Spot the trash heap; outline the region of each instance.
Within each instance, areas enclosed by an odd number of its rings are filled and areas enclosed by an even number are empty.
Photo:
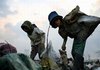
[[[9,50],[5,52],[7,53],[4,55],[3,54],[1,58],[0,56],[0,70],[62,70],[60,57],[59,57],[55,51],[53,49],[51,41],[50,41],[48,45],[44,51],[41,55],[42,59],[38,62],[33,61],[31,58],[23,54],[19,53],[17,53],[16,48],[10,44],[6,43],[2,43],[0,46],[0,51],[2,47],[6,48],[1,51],[0,52],[2,52],[8,48],[9,46]],[[12,49],[11,49],[12,47],[14,51],[12,53]]]
[[[0,70],[72,70],[73,64],[73,59],[71,58],[67,58],[67,56],[66,51],[60,50],[59,51],[60,56],[58,55],[57,54],[53,49],[53,47],[51,41],[50,41],[48,45],[44,51],[41,55],[42,59],[38,61],[33,61],[31,58],[24,54],[18,53],[17,52],[15,47],[10,44],[6,43],[0,43],[0,51],[1,52],[4,53],[4,50],[6,50],[6,53],[0,57]],[[99,70],[100,66],[100,61],[98,61],[100,60],[96,61],[95,65],[90,68],[90,65],[87,61],[85,64],[86,70],[92,70],[90,69],[95,70]],[[2,47],[5,48],[11,47],[8,49],[10,50],[2,49],[1,49]],[[0,54],[1,56],[1,53]]]

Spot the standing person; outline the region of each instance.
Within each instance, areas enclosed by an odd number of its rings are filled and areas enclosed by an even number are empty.
[[[30,57],[34,60],[35,57],[38,52],[39,56],[40,60],[42,58],[40,56],[43,51],[44,51],[45,47],[45,33],[41,30],[34,24],[33,23],[32,25],[30,21],[25,21],[21,26],[22,30],[26,32],[31,41],[31,53]]]
[[[63,39],[62,50],[66,50],[66,46],[65,46],[67,41],[67,37],[74,38],[72,50],[72,55],[74,59],[74,70],[84,70],[84,59],[83,55],[86,42],[87,38],[92,34],[95,29],[99,24],[100,23],[100,19],[99,17],[91,16],[85,14],[81,12],[80,13],[79,6],[76,6],[70,13],[63,18],[62,16],[58,15],[56,11],[52,11],[48,16],[49,21],[51,26],[54,28],[60,27],[59,28],[58,32]]]

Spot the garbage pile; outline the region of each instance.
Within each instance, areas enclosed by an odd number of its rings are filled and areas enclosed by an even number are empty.
[[[41,70],[41,68],[39,64],[37,64],[31,59],[27,56],[23,54],[11,53],[12,54],[8,54],[0,58],[0,70]]]
[[[0,43],[0,52],[3,52],[4,54],[3,50],[4,52],[4,49],[1,51],[2,46],[3,48],[7,47],[8,49],[8,46],[10,50],[5,52],[8,52],[6,53],[0,57],[0,70],[74,70],[72,69],[73,67],[73,59],[71,58],[67,58],[67,63],[66,65],[64,64],[63,63],[61,56],[58,56],[56,52],[54,50],[51,42],[49,42],[48,46],[41,55],[42,59],[38,61],[33,61],[31,58],[24,54],[18,53],[17,52],[16,48],[10,44],[6,43]],[[100,60],[95,61],[97,62],[86,62],[84,63],[85,67],[86,70],[100,70]],[[14,51],[11,50],[13,49]]]

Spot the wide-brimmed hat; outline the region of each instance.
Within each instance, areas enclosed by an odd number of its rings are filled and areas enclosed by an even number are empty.
[[[56,28],[55,24],[53,23],[56,19],[60,18],[58,19],[62,19],[62,16],[58,15],[56,11],[53,11],[49,14],[48,19],[49,21],[51,26],[54,28]]]

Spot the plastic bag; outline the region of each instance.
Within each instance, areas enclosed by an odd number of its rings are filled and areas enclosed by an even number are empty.
[[[46,48],[42,54],[41,53],[41,57],[48,57],[54,61],[57,62],[59,61],[59,57],[60,58],[54,50],[52,44],[51,40],[48,45],[48,47],[46,47]]]
[[[59,58],[56,53],[53,49],[51,41],[50,41],[48,45],[48,47],[46,47],[46,48],[42,54],[41,53],[42,60],[41,58],[41,63],[42,67],[46,70],[50,70],[48,69],[53,70],[60,70],[60,69],[57,64],[56,62],[60,59]]]

